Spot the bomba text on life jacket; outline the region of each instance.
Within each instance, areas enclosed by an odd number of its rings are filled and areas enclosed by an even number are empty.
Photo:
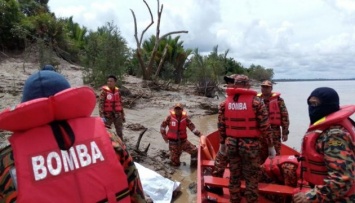
[[[235,103],[236,102],[232,103],[229,103],[228,106],[228,110],[247,110],[247,106],[245,102]]]
[[[39,155],[31,157],[31,161],[34,174],[35,181],[42,180],[52,176],[57,176],[64,173],[80,169],[81,168],[104,161],[103,155],[100,149],[95,141],[92,141],[86,144],[80,144],[72,146],[69,150],[65,151],[63,150],[57,151],[59,150],[54,151],[44,152],[43,155]]]

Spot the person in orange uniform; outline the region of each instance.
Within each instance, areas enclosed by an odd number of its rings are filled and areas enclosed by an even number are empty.
[[[257,92],[250,90],[250,81],[248,77],[244,75],[233,75],[234,86],[227,88],[227,97],[225,101],[220,104],[218,115],[218,128],[220,135],[220,140],[219,153],[227,155],[230,166],[230,181],[229,185],[230,197],[230,202],[241,202],[241,179],[244,178],[246,182],[246,188],[244,194],[248,203],[254,202],[258,203],[258,184],[260,172],[260,140],[263,139],[268,143],[270,158],[273,158],[276,154],[272,139],[272,133],[269,122],[267,109],[259,97],[257,97]]]
[[[69,202],[123,202],[146,203],[138,172],[122,141],[116,139],[106,131],[105,125],[100,117],[90,117],[96,104],[95,92],[87,86],[71,88],[69,83],[61,74],[48,70],[42,70],[31,75],[25,82],[21,104],[4,110],[0,114],[0,128],[14,133],[9,137],[10,145],[0,150],[0,202],[51,202],[56,203]]]
[[[334,202],[351,203],[355,202],[355,123],[350,117],[355,111],[355,105],[349,105],[340,107],[339,102],[339,97],[337,93],[334,89],[327,87],[321,87],[313,90],[307,100],[310,120],[310,125],[303,139],[301,163],[304,180],[308,182],[312,187],[310,190],[300,191],[294,195],[293,199],[295,203],[330,202]]]
[[[280,93],[272,92],[273,88],[272,81],[266,80],[261,83],[261,91],[258,95],[265,104],[269,113],[269,120],[271,127],[273,131],[273,141],[277,155],[280,155],[281,145],[281,139],[284,143],[288,138],[290,121],[289,123],[289,115],[284,100],[280,97]],[[264,141],[262,144],[261,161],[262,164],[265,161],[268,155],[267,154],[268,146]]]
[[[103,86],[99,97],[99,114],[100,116],[103,120],[106,126],[110,128],[111,125],[114,124],[117,135],[123,140],[123,124],[125,121],[125,116],[124,112],[121,98],[120,91],[118,87],[116,87],[117,78],[113,75],[111,75],[107,77],[107,85]]]
[[[191,156],[191,166],[196,166],[197,162],[197,147],[190,142],[187,138],[187,132],[186,128],[189,128],[195,135],[200,137],[201,135],[200,131],[197,130],[195,126],[187,115],[187,111],[184,111],[182,103],[177,103],[171,111],[169,116],[162,122],[161,126],[161,134],[165,142],[169,144],[170,157],[171,165],[176,166],[180,166],[181,162],[180,161],[180,157],[183,151],[188,152]],[[166,127],[168,127],[168,132],[166,132]]]
[[[296,188],[300,184],[302,183],[299,178],[300,178],[300,171],[299,162],[297,157],[293,155],[280,155],[274,157],[274,159],[267,158],[265,162],[261,165],[261,169],[262,173],[261,172],[260,182],[269,183],[279,184],[288,186]],[[274,202],[291,202],[293,197],[287,197],[282,195],[270,194],[263,194],[264,197]],[[302,187],[307,185],[303,183]]]

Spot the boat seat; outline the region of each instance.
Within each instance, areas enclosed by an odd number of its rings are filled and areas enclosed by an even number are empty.
[[[295,188],[293,187],[283,185],[264,183],[260,183],[258,184],[259,192],[263,193],[274,194],[289,195],[293,195]],[[217,187],[227,187],[228,189],[229,184],[229,180],[228,178],[224,178],[209,176],[204,176],[204,183],[207,185]],[[245,189],[245,181],[241,181],[241,188],[244,189]]]
[[[214,160],[202,160],[202,161],[201,165],[207,167],[214,167]],[[228,164],[226,168],[229,168],[229,164]]]

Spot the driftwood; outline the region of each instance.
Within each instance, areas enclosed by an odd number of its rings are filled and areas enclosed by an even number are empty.
[[[140,151],[139,148],[141,140],[144,134],[147,130],[149,128],[145,128],[140,134],[139,136],[135,147],[135,151],[140,154],[143,155],[147,155],[148,149],[149,151],[150,143],[148,145],[145,149],[144,151]]]
[[[9,56],[5,54],[5,53],[0,51],[1,54],[7,57],[9,57]]]
[[[218,89],[218,84],[216,82],[209,79],[201,79],[196,86],[197,93],[204,96],[212,98],[215,97],[216,93],[216,92]]]

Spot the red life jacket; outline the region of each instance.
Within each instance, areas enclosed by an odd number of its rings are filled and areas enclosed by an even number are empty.
[[[106,93],[106,97],[104,105],[104,112],[114,112],[112,111],[118,112],[122,111],[121,98],[119,88],[115,87],[115,90],[113,91],[107,86],[103,86],[102,88]]]
[[[324,185],[324,179],[327,179],[328,173],[324,159],[324,155],[317,152],[315,148],[316,142],[322,132],[326,130],[333,125],[340,125],[344,127],[350,134],[352,141],[355,142],[355,132],[354,127],[348,119],[355,111],[355,105],[343,106],[339,111],[338,111],[331,114],[323,118],[316,122],[308,128],[306,135],[304,137],[302,147],[302,156],[304,157],[304,161],[302,163],[302,170],[304,171],[303,175],[305,180],[315,185]],[[355,194],[355,182],[353,179],[352,187],[347,195],[348,196]]]
[[[280,98],[280,93],[275,92],[274,91],[269,99],[268,109],[269,113],[269,121],[271,125],[274,125],[281,126],[281,113],[280,108],[278,102],[279,96]],[[262,93],[258,94],[259,97],[262,97]]]
[[[90,117],[96,103],[95,95],[92,89],[88,87],[67,89],[51,97],[32,100],[18,105],[13,109],[7,109],[0,113],[0,129],[15,131],[9,140],[12,146],[16,170],[18,198],[16,202],[67,202],[71,203],[82,202],[96,202],[100,201],[115,202],[130,202],[127,178],[121,165],[118,161],[104,125],[100,118]],[[59,144],[56,140],[59,131],[74,135],[73,145],[67,150],[60,150]],[[67,124],[55,130],[52,124],[60,121]],[[78,97],[82,99],[79,102]]]
[[[180,120],[178,119],[177,118],[175,113],[174,110],[171,110],[170,113],[170,117],[171,117],[169,125],[169,129],[167,133],[167,138],[170,139],[176,140],[181,139],[186,139],[187,137],[187,133],[186,129],[187,125],[186,118],[187,118],[187,114],[184,110],[182,113]]]
[[[225,120],[226,130],[226,135],[230,137],[241,138],[258,138],[261,134],[258,128],[255,113],[252,106],[253,100],[257,94],[255,91],[246,89],[238,88],[227,88],[226,93],[227,91],[227,97],[225,103],[225,113],[226,122]],[[234,101],[234,97],[237,93],[239,96],[238,101]]]
[[[282,155],[274,157],[274,159],[267,158],[263,165],[264,165],[265,171],[268,176],[274,179],[278,179],[279,181],[284,182],[284,176],[281,171],[281,166],[286,163],[290,163],[295,165],[298,166],[298,162],[299,163],[296,157],[292,155]],[[298,171],[298,178],[299,176],[299,169]]]

